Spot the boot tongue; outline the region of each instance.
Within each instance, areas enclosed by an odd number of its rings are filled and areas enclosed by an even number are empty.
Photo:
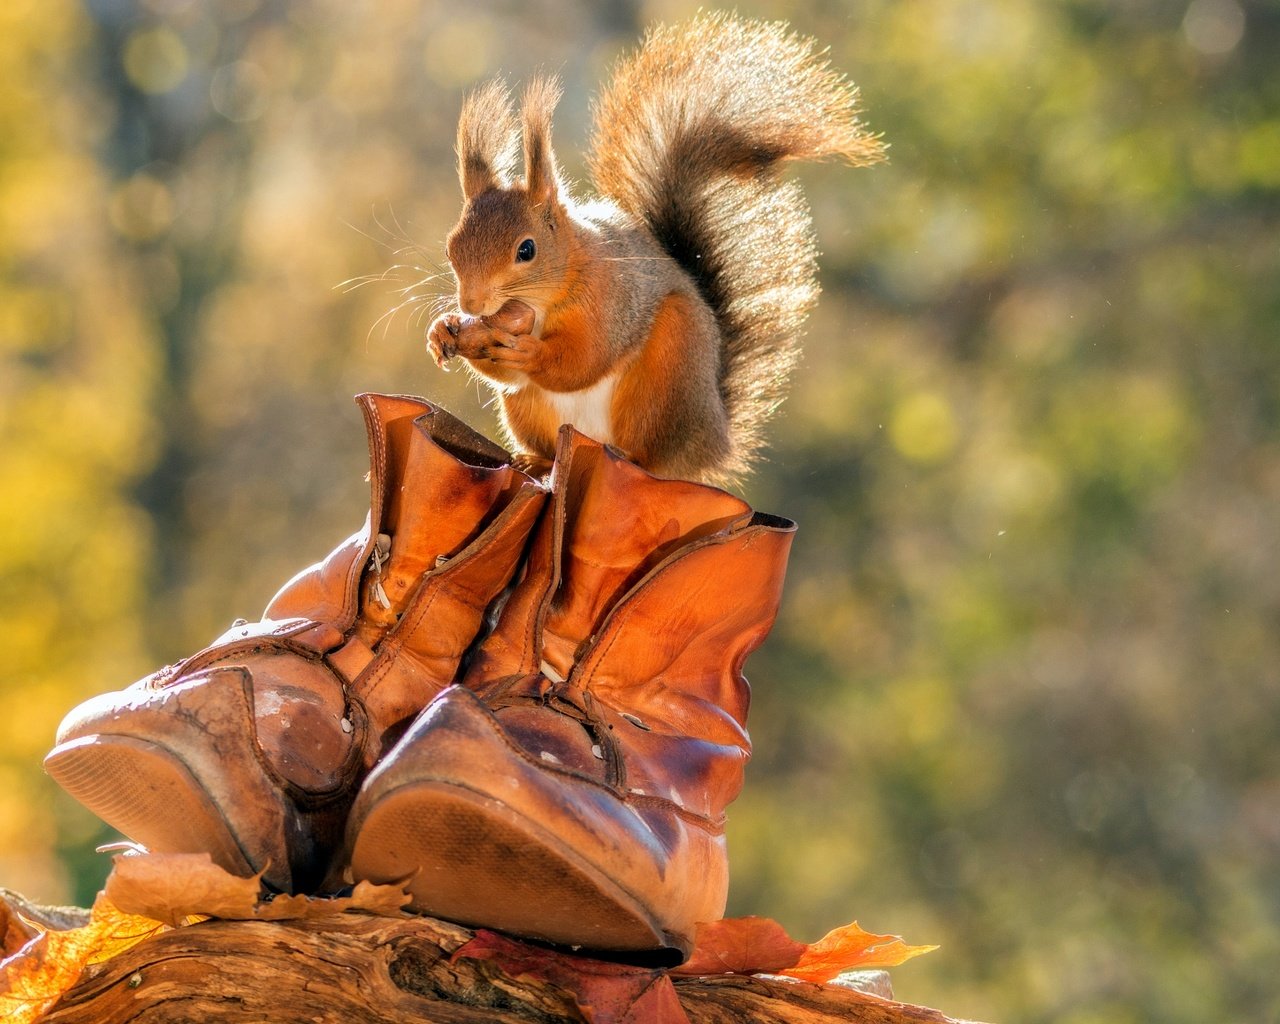
[[[595,633],[616,603],[653,567],[693,540],[719,531],[750,515],[750,507],[730,494],[704,485],[672,480],[658,480],[613,452],[582,438],[568,462],[569,479],[557,491],[561,501],[556,511],[564,517],[560,556],[560,581],[544,621],[542,659],[562,677],[568,677],[581,644]]]
[[[506,459],[506,453],[476,435],[462,435],[449,429],[454,421],[431,414],[387,424],[388,464],[381,533],[364,589],[365,612],[376,618],[394,619],[424,573],[437,567],[479,535],[505,504],[499,497],[520,480]]]

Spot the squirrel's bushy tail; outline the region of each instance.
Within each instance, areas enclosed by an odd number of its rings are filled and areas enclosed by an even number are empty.
[[[686,24],[652,29],[639,50],[621,63],[596,106],[589,166],[596,189],[647,223],[666,250],[691,274],[716,315],[723,337],[721,389],[731,424],[730,476],[744,473],[761,442],[761,427],[782,400],[787,378],[796,361],[802,324],[818,293],[812,219],[798,185],[778,179],[778,164],[790,159],[840,158],[859,166],[883,159],[883,146],[858,120],[857,91],[814,52],[814,41],[795,36],[783,26],[711,13]]]

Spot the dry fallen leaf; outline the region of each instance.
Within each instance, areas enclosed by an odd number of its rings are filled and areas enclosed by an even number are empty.
[[[34,930],[19,918],[8,901],[0,898],[0,936],[6,958],[0,966],[0,1018],[8,1024],[31,1024],[79,978],[85,966],[105,961],[144,939],[194,918],[213,916],[229,919],[272,920],[325,917],[353,910],[397,917],[410,898],[402,885],[358,884],[349,896],[334,898],[283,896],[261,903],[259,877],[240,878],[214,865],[207,854],[139,854],[119,856],[85,926],[63,930],[50,929],[31,939]]]
[[[871,934],[863,930],[855,923],[833,930],[817,942],[809,945],[796,964],[779,972],[790,977],[822,983],[830,980],[847,971],[897,966],[909,959],[936,949],[935,945],[909,946],[899,936]]]
[[[38,934],[36,929],[27,924],[19,915],[18,909],[10,904],[11,903],[0,893],[0,961],[15,953]]]
[[[360,910],[382,916],[398,916],[411,898],[402,884],[379,885],[365,881],[357,884],[349,897],[278,896],[256,907],[252,917],[257,920],[311,919],[330,916],[352,910]]]
[[[23,948],[0,965],[0,1016],[9,1024],[33,1024],[48,1006],[75,983],[86,966],[107,960],[166,928],[157,921],[122,912],[101,894],[94,905],[88,925],[66,931],[48,931],[27,943]]]
[[[412,898],[406,889],[406,883],[400,883],[381,885],[366,881],[356,883],[351,896],[351,909],[362,910],[375,915],[395,917],[405,913],[404,908]]]
[[[58,930],[65,931],[87,925],[91,917],[91,910],[80,907],[49,905],[36,903],[17,893],[12,890],[0,887],[0,902],[8,907],[10,913],[14,913],[32,926],[32,935],[48,930]]]
[[[113,859],[113,869],[105,884],[105,895],[121,910],[174,925],[182,924],[188,917],[199,915],[237,919],[252,917],[261,889],[259,877],[238,877],[213,864],[208,853],[119,855]]]
[[[772,973],[797,963],[807,947],[789,936],[779,923],[769,918],[752,916],[698,924],[693,951],[688,961],[674,971],[681,975],[691,975]]]
[[[410,898],[402,885],[376,885],[365,881],[357,885],[350,896],[332,898],[281,895],[262,902],[260,876],[238,877],[213,864],[208,854],[195,854],[154,854],[117,856],[106,884],[106,895],[121,909],[176,925],[195,917],[215,917],[232,920],[279,920],[317,918],[355,910],[396,917]]]
[[[867,933],[855,923],[833,930],[816,943],[806,944],[792,940],[778,922],[762,917],[745,917],[698,925],[693,953],[686,963],[672,972],[678,975],[739,974],[772,973],[820,983],[827,982],[848,971],[890,967],[936,948],[932,946],[908,946],[900,937]]]

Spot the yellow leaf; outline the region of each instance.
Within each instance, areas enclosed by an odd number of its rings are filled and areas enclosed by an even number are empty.
[[[114,906],[104,894],[99,894],[88,925],[66,931],[48,931],[34,939],[0,965],[0,1015],[9,1024],[33,1024],[54,1001],[75,984],[86,966],[110,959],[146,938],[166,930],[166,926],[152,919],[124,913]]]

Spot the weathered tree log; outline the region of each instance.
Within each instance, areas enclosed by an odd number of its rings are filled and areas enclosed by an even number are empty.
[[[258,922],[212,920],[159,934],[86,971],[41,1020],[50,1024],[171,1024],[200,1021],[227,1024],[315,1022],[322,1024],[462,1024],[466,1022],[572,1022],[587,1019],[571,991],[521,972],[515,977],[504,972],[499,960],[451,957],[474,933],[458,926],[428,918],[393,918],[348,914],[304,921]],[[707,1022],[858,1022],[868,1024],[956,1024],[936,1011],[894,1002],[835,985],[822,985],[761,977],[675,978],[675,990],[691,1024]],[[612,1018],[642,1024],[649,1015]]]

